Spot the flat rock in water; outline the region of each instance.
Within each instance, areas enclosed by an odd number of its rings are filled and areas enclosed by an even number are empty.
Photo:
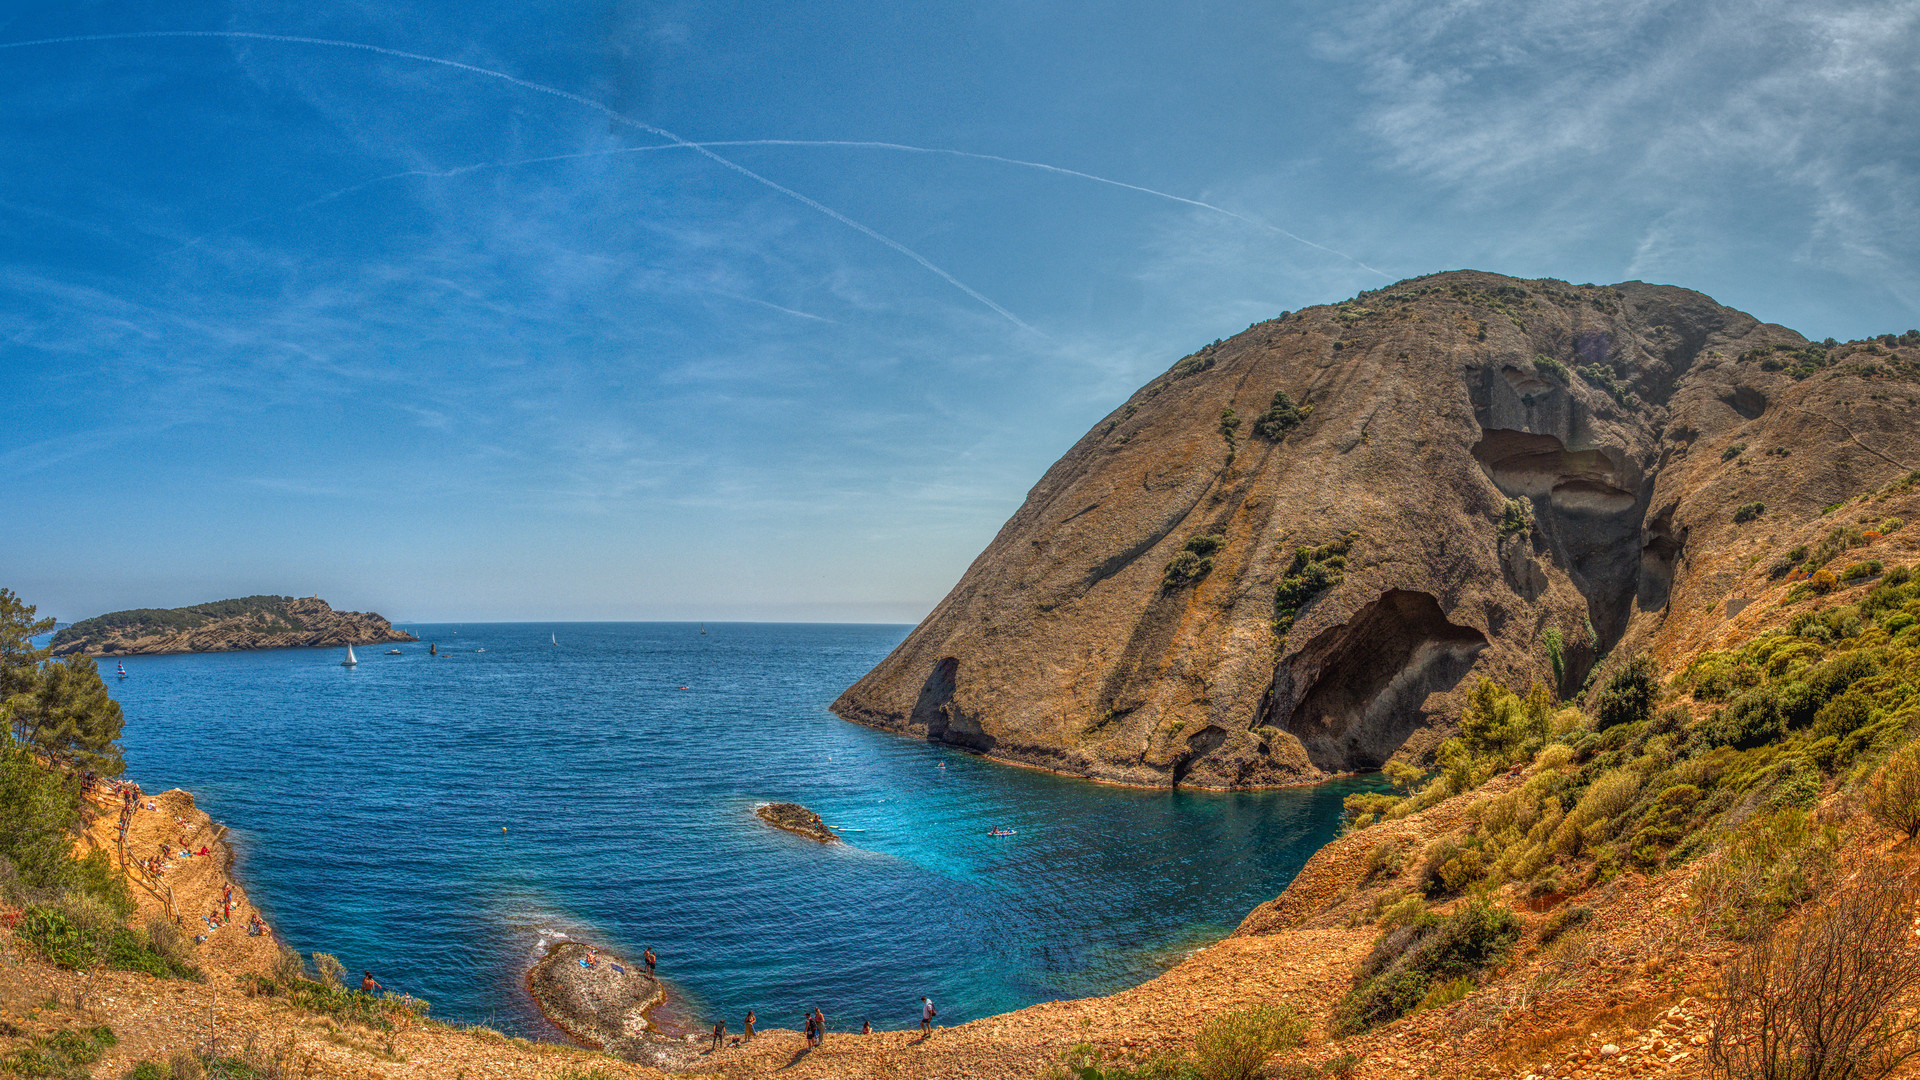
[[[774,802],[756,809],[756,815],[775,827],[801,835],[823,843],[839,843],[842,839],[826,826],[820,815],[794,803]]]
[[[687,1051],[683,1042],[649,1031],[646,1012],[665,999],[659,981],[641,968],[601,952],[592,967],[584,966],[592,954],[587,944],[565,941],[552,947],[527,975],[528,990],[543,1014],[575,1041],[629,1060],[665,1068],[676,1067]]]

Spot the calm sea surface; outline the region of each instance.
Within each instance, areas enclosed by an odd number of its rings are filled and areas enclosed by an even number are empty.
[[[693,1018],[759,1013],[763,1026],[798,1027],[803,1008],[820,1005],[834,1026],[912,1027],[924,992],[951,1024],[1047,1000],[1111,992],[1151,977],[1282,890],[1310,853],[1336,833],[1341,798],[1359,784],[1247,794],[1137,791],[1057,778],[853,725],[828,713],[827,704],[903,639],[908,627],[821,625],[672,624],[463,624],[408,627],[421,643],[360,649],[359,667],[341,668],[335,649],[128,658],[124,681],[102,673],[125,710],[128,775],[150,791],[183,786],[233,832],[242,882],[286,942],[303,952],[322,951],[432,1002],[435,1016],[537,1036],[552,1034],[523,996],[523,972],[546,943],[571,935],[635,956],[651,944]],[[772,799],[801,802],[841,829],[848,845],[828,848],[766,827],[751,810]],[[987,837],[996,824],[1017,829],[1014,837]]]

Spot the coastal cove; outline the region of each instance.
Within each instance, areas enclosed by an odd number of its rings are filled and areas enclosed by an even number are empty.
[[[294,949],[332,953],[391,987],[432,1000],[438,1018],[553,1038],[523,990],[527,968],[549,943],[577,936],[635,955],[652,945],[683,1016],[737,1018],[752,1007],[764,1026],[798,1026],[801,1008],[819,1004],[837,1029],[912,1027],[919,994],[932,994],[949,1024],[1055,999],[1109,993],[1149,978],[1281,892],[1303,862],[1338,831],[1341,798],[1371,780],[1265,792],[1169,792],[1103,786],[1013,767],[841,721],[825,707],[906,635],[898,626],[663,624],[404,625],[421,639],[393,657],[369,648],[351,670],[325,649],[128,658],[126,681],[108,680],[126,712],[128,775],[151,791],[182,786],[232,832],[240,875],[255,902]],[[789,799],[821,813],[847,843],[825,846],[767,827],[753,807]]]

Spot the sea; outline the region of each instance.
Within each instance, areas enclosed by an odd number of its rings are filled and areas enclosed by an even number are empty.
[[[127,775],[151,792],[180,786],[231,833],[238,878],[281,939],[305,955],[320,951],[430,1004],[436,1018],[539,1038],[559,1038],[526,998],[525,971],[555,941],[581,939],[633,960],[652,947],[672,1000],[655,1018],[676,1031],[757,1012],[761,1027],[800,1027],[803,1010],[821,1007],[833,1028],[912,1028],[924,993],[953,1024],[1045,1001],[1111,993],[1155,976],[1283,890],[1310,854],[1337,834],[1343,796],[1378,785],[1358,779],[1270,792],[1130,790],[1012,766],[838,719],[827,706],[898,644],[910,627],[890,625],[608,623],[405,625],[420,642],[360,647],[357,667],[342,667],[342,650],[300,649],[126,658],[124,679],[102,671],[124,711]],[[830,847],[768,827],[752,813],[759,804],[795,801],[821,814],[847,842]]]

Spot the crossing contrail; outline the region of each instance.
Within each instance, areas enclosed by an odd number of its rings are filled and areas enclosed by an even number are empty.
[[[607,116],[610,120],[661,137],[676,146],[690,149],[716,163],[796,201],[900,253],[1022,329],[1044,337],[1039,331],[912,249],[799,192],[778,183],[666,129],[628,117],[593,99],[495,70],[448,59],[363,43],[314,37],[243,31],[183,30],[156,30],[68,36],[0,43],[0,50],[52,45],[181,38],[247,40],[348,49],[445,67],[505,82],[515,86],[565,100]]]
[[[922,154],[941,155],[988,161],[1036,169],[1142,193],[1208,210],[1278,234],[1303,245],[1335,256],[1382,277],[1390,276],[1347,254],[1305,238],[1285,229],[1214,204],[1085,172],[1044,163],[989,154],[945,148],[933,148],[881,141],[756,139],[750,140],[701,141],[698,145],[706,147],[768,146],[823,147],[882,149]]]
[[[774,146],[879,149],[981,160],[1035,169],[1125,189],[1200,208],[1276,233],[1307,247],[1330,254],[1385,279],[1392,277],[1359,259],[1275,225],[1208,202],[1060,166],[990,154],[946,148],[933,148],[879,141],[831,140],[749,139],[667,143],[473,164],[442,171],[409,170],[371,179],[318,198],[283,212],[298,212],[382,182],[409,177],[446,178],[478,170],[664,150],[693,148]],[[256,218],[220,231],[241,228],[263,218]],[[202,241],[198,239],[182,246],[187,248]]]

